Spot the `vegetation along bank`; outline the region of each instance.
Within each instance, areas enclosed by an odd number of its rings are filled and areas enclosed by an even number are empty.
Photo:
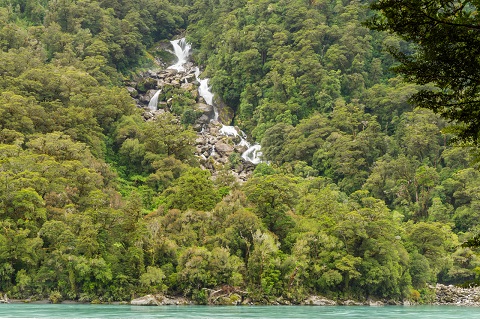
[[[260,1],[156,0],[106,1],[84,0],[0,1],[0,291],[13,299],[94,302],[128,301],[147,294],[181,296],[200,304],[211,302],[211,293],[229,287],[254,303],[300,303],[314,295],[330,300],[435,302],[430,286],[477,283],[479,262],[475,247],[461,246],[478,232],[480,175],[473,140],[454,143],[460,131],[448,120],[429,109],[414,107],[408,98],[434,85],[429,82],[412,84],[391,70],[399,64],[384,48],[389,47],[409,55],[420,50],[410,39],[367,28],[363,23],[373,14],[363,1],[303,0],[264,0]],[[152,113],[146,106],[164,68],[170,64],[169,41],[184,34],[192,47],[191,62],[202,70],[200,77],[164,87],[159,97],[160,110]],[[250,165],[242,157],[239,137],[216,134],[223,127],[201,117],[212,113],[194,89],[207,77],[224,125],[243,129],[250,144],[260,143],[264,162]],[[149,69],[155,77],[155,83],[140,80]],[[140,109],[133,97],[146,96]],[[202,125],[208,128],[209,135],[202,136]],[[211,157],[213,145],[219,155]]]

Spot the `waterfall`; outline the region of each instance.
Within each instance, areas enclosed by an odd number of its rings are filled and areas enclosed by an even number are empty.
[[[214,109],[214,119],[212,120],[218,121],[218,111],[213,102],[213,99],[214,95],[210,90],[209,86],[208,85],[208,78],[202,79],[200,79],[200,70],[197,66],[195,69],[195,75],[196,79],[200,84],[198,90],[200,96],[204,98],[205,102],[209,105],[212,105]]]
[[[262,152],[260,151],[261,147],[260,144],[255,144],[251,146],[242,154],[242,157],[243,159],[251,162],[254,164],[258,164],[262,162],[261,159]]]
[[[174,53],[178,59],[177,63],[167,68],[170,69],[174,69],[178,71],[179,72],[185,72],[184,64],[186,64],[190,53],[191,45],[186,42],[185,38],[181,38],[181,39],[170,41],[174,49]]]
[[[221,127],[220,132],[223,135],[229,136],[233,136],[235,137],[240,136],[240,135],[236,129],[232,126],[228,126],[222,125],[222,129]],[[241,136],[243,141],[244,136]]]
[[[158,90],[154,95],[149,102],[148,107],[151,111],[153,111],[157,110],[158,106],[158,98],[161,92],[161,90]]]
[[[238,132],[234,126],[227,126],[222,124],[222,127],[219,132],[223,135],[227,136],[240,137],[240,141],[238,145],[246,146],[247,150],[241,155],[243,159],[257,165],[262,162],[261,157],[262,153],[260,144],[251,145],[246,139],[246,134],[242,131]],[[191,45],[186,42],[185,38],[171,41],[176,56],[179,62],[167,68],[176,70],[179,72],[185,72],[184,64],[186,64],[190,53]],[[213,101],[214,94],[210,90],[208,83],[209,78],[200,79],[200,70],[197,66],[195,69],[195,75],[196,79],[200,84],[198,90],[199,94],[205,101],[209,105],[213,106],[214,112],[214,116],[213,121],[218,121],[218,110]],[[210,156],[215,155],[215,146],[213,146]]]

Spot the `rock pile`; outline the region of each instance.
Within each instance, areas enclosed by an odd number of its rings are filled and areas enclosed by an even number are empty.
[[[197,99],[201,103],[206,103],[198,96],[198,83],[196,82],[195,71],[191,62],[186,65],[187,68],[185,72],[179,72],[174,69],[168,69],[157,71],[150,70],[141,74],[136,80],[128,82],[126,88],[130,94],[135,100],[138,107],[143,108],[147,107],[151,99],[158,90],[170,87],[180,88],[190,92],[193,98]],[[168,106],[169,101],[164,102],[160,102],[157,109],[163,109],[164,106]]]
[[[149,120],[171,110],[171,99],[164,101],[159,101],[157,109],[149,108],[149,103],[158,90],[165,90],[168,86],[187,91],[195,100],[194,110],[200,114],[193,125],[193,129],[197,132],[198,136],[196,140],[195,153],[202,167],[211,171],[215,179],[221,169],[227,167],[236,180],[241,183],[247,179],[255,167],[252,163],[243,159],[240,155],[247,150],[247,146],[240,143],[241,139],[239,135],[222,133],[222,125],[215,118],[215,110],[213,106],[206,103],[198,92],[199,83],[196,78],[195,69],[190,61],[184,65],[185,72],[179,72],[174,69],[168,69],[157,71],[150,70],[140,75],[136,80],[128,82],[126,88],[138,106],[144,110],[144,119]],[[233,116],[233,111],[220,100],[216,99],[217,110],[220,114],[219,118],[225,123],[231,123]]]
[[[466,288],[462,288],[450,285],[437,284],[435,288],[436,294],[436,298],[434,304],[439,305],[450,305],[473,306],[480,306],[480,287]]]

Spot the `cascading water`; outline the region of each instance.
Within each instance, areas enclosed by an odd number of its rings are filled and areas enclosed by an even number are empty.
[[[184,66],[187,62],[191,47],[191,45],[186,42],[185,38],[181,38],[181,39],[174,40],[170,42],[172,45],[174,49],[174,53],[178,59],[177,63],[167,68],[170,69],[174,69],[178,71],[179,72],[185,72],[185,70]]]
[[[149,102],[148,107],[151,111],[156,111],[158,107],[158,99],[161,92],[161,90],[158,90],[154,95]]]
[[[212,120],[218,121],[218,111],[216,107],[215,107],[213,103],[213,98],[214,96],[210,89],[208,85],[208,78],[202,79],[200,79],[200,70],[197,66],[195,69],[195,75],[196,79],[200,84],[198,90],[200,96],[202,96],[207,104],[210,105],[214,106],[214,113],[215,111],[214,119]]]
[[[251,146],[242,154],[242,157],[243,159],[251,162],[254,164],[258,164],[262,162],[261,159],[262,152],[260,150],[261,148],[260,144],[255,144]]]
[[[234,126],[227,126],[222,124],[222,128],[220,130],[220,134],[227,136],[241,137],[238,145],[246,146],[248,149],[241,155],[244,160],[257,164],[261,163],[261,157],[262,153],[260,144],[256,144],[252,145],[246,140],[246,136],[244,132],[239,133]],[[184,37],[180,39],[171,41],[175,54],[178,59],[177,63],[169,67],[169,69],[174,69],[180,72],[185,72],[184,66],[188,59],[190,53],[191,45],[186,42]],[[218,121],[218,111],[213,101],[214,96],[208,85],[208,78],[200,79],[200,69],[196,66],[195,73],[196,79],[200,84],[198,90],[199,94],[205,101],[209,105],[213,106],[214,112],[214,116],[213,121]],[[213,147],[210,156],[215,155],[215,148]]]

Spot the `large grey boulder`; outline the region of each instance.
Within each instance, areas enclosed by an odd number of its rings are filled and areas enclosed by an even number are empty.
[[[157,306],[160,304],[154,295],[147,295],[145,296],[134,299],[130,302],[131,305],[144,306]]]
[[[138,91],[133,87],[127,86],[126,88],[132,98],[136,98],[138,95]]]
[[[302,304],[306,305],[325,306],[333,306],[338,304],[334,301],[326,298],[322,296],[311,296],[305,300]]]
[[[198,103],[196,104],[195,105],[195,109],[201,112],[205,115],[210,119],[214,119],[213,118],[215,114],[213,106],[203,103]]]
[[[218,141],[215,145],[215,149],[217,153],[218,153],[224,157],[229,156],[234,150],[234,146],[226,143],[222,141]]]
[[[174,297],[166,296],[161,294],[153,295],[150,294],[145,296],[134,299],[130,302],[131,305],[144,306],[150,306],[173,305],[185,305],[192,304],[192,301],[187,299],[183,297]]]

